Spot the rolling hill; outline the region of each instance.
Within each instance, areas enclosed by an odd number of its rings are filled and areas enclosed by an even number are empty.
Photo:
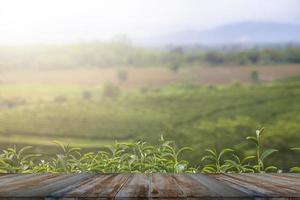
[[[154,46],[171,45],[193,45],[197,44],[208,45],[217,45],[240,44],[261,44],[294,43],[300,43],[300,26],[288,24],[269,22],[241,22],[222,26],[207,30],[198,31],[196,26],[194,30],[185,30],[175,33],[171,33],[167,35],[151,38],[136,40],[135,42],[139,44],[146,45]]]

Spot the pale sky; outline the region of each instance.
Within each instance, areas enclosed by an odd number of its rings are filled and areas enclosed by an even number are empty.
[[[237,22],[246,21],[280,22],[292,24],[300,24],[300,0],[105,0],[0,0],[0,43],[63,42],[84,41],[110,39],[116,35],[125,34],[130,38],[154,36],[184,30],[200,30],[207,29],[221,25]]]

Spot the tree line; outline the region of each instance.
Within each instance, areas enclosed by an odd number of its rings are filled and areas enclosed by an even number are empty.
[[[175,71],[182,67],[205,65],[211,66],[226,65],[239,65],[237,66],[252,65],[283,64],[288,63],[300,63],[300,46],[289,46],[277,48],[275,47],[230,50],[218,49],[195,49],[187,47],[151,48],[136,47],[128,43],[114,42],[107,43],[95,42],[89,43],[67,44],[56,45],[52,44],[46,45],[32,45],[0,46],[0,68],[28,68],[47,69],[51,68],[106,67],[122,66],[145,67],[149,66],[164,67],[168,67]]]

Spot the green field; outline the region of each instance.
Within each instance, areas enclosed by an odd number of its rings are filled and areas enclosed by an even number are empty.
[[[121,141],[131,141],[141,139],[153,142],[157,141],[160,135],[164,135],[169,139],[175,140],[179,146],[191,146],[194,150],[187,159],[195,163],[199,162],[204,149],[211,147],[219,149],[227,147],[233,147],[246,153],[251,153],[251,148],[247,142],[243,143],[246,136],[254,133],[257,127],[265,127],[264,142],[266,146],[276,148],[281,151],[274,156],[273,162],[284,168],[300,162],[288,148],[300,145],[300,78],[291,78],[285,80],[268,83],[246,85],[234,84],[226,86],[201,86],[197,84],[177,84],[156,88],[143,88],[132,90],[121,89],[121,94],[114,98],[103,95],[103,87],[90,87],[74,85],[12,85],[4,84],[0,86],[1,97],[0,116],[0,143],[6,146],[14,144],[33,144],[41,147],[51,145],[51,140],[58,140],[76,146],[92,149],[99,148],[116,140]]]

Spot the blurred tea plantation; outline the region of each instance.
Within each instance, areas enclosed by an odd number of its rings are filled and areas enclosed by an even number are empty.
[[[219,150],[229,147],[236,149],[238,154],[252,153],[251,145],[242,142],[249,134],[254,133],[255,129],[262,126],[266,128],[264,146],[277,148],[279,152],[269,161],[284,169],[288,166],[298,165],[300,161],[289,148],[300,146],[300,78],[296,77],[267,83],[244,85],[236,83],[225,86],[202,86],[198,84],[175,84],[159,88],[144,88],[132,90],[126,90],[112,84],[107,84],[102,87],[86,88],[82,86],[59,86],[51,85],[47,86],[31,85],[1,85],[0,139],[3,149],[14,144],[18,146],[31,144],[35,145],[38,151],[53,153],[51,141],[58,140],[91,151],[98,149],[117,140],[125,142],[142,139],[154,144],[162,133],[167,138],[175,141],[179,147],[186,146],[193,148],[193,154],[187,154],[185,158],[192,163],[197,162],[206,148],[215,148]]]
[[[72,147],[81,147],[82,153],[99,151],[106,145],[116,141],[128,144],[138,140],[146,141],[151,145],[155,145],[161,134],[169,140],[176,141],[176,148],[187,146],[193,149],[192,153],[184,154],[182,158],[197,167],[201,159],[207,153],[215,154],[226,148],[235,149],[235,154],[240,158],[255,154],[254,145],[244,140],[261,127],[265,128],[263,144],[266,149],[273,148],[279,151],[267,160],[266,166],[270,163],[285,171],[289,171],[290,167],[300,165],[299,155],[290,148],[300,147],[300,77],[296,75],[300,73],[300,48],[296,46],[245,49],[241,48],[231,50],[213,49],[182,48],[146,49],[133,47],[129,44],[112,43],[108,44],[87,43],[83,44],[39,46],[1,46],[0,51],[0,148],[5,149],[16,145],[17,149],[30,144],[35,147],[32,151],[54,156],[58,151],[52,141],[57,140]],[[209,148],[216,149],[209,152],[204,150]],[[207,168],[208,171],[220,169]]]

